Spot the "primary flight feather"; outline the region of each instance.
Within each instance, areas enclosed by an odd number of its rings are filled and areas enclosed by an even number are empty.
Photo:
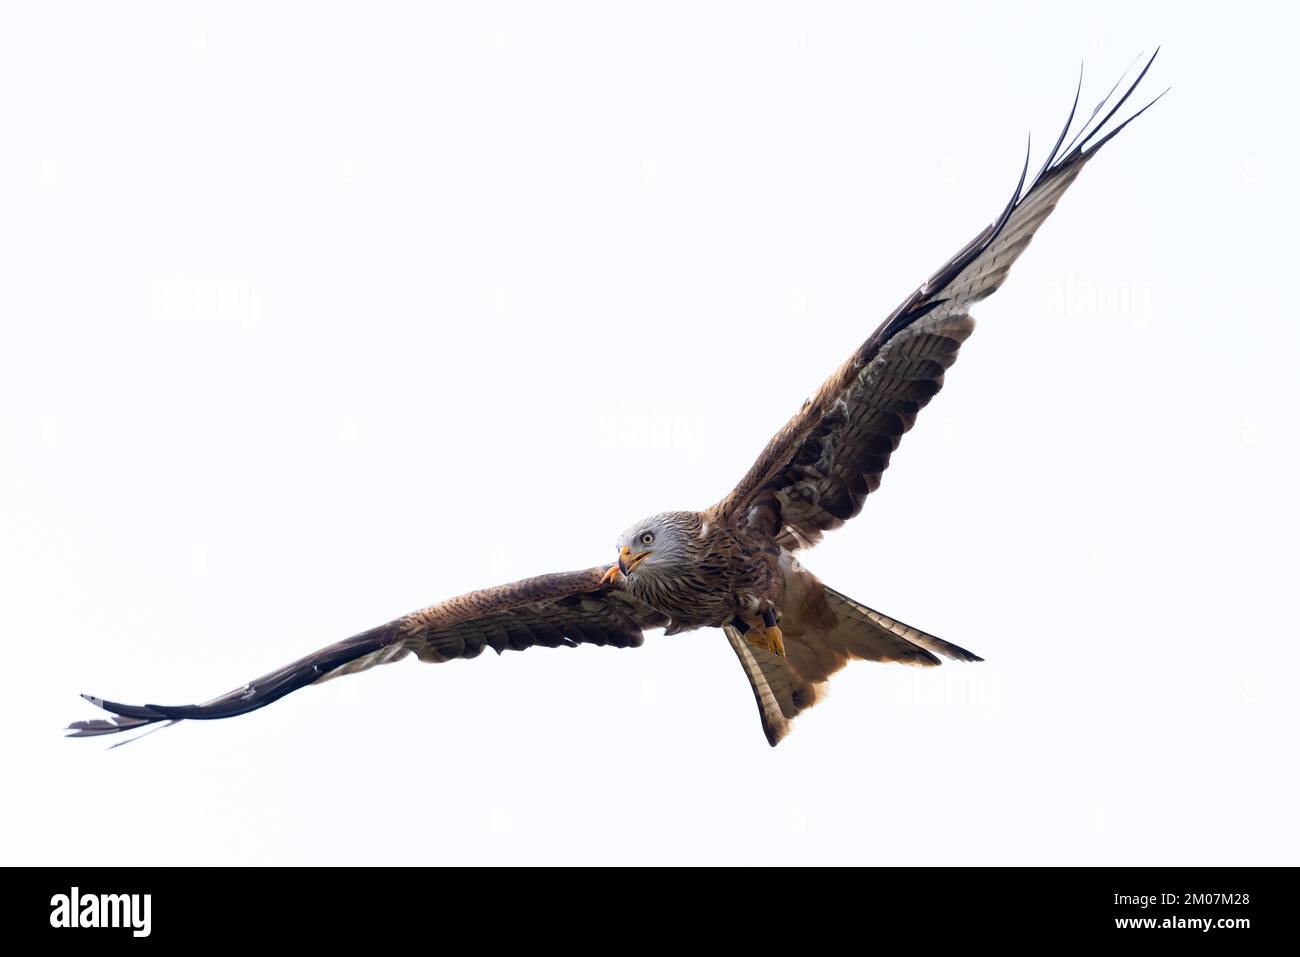
[[[1027,186],[1028,158],[1014,195],[999,216],[901,304],[774,437],[736,487],[718,504],[699,512],[663,512],[631,525],[617,540],[617,561],[586,570],[541,576],[452,598],[327,647],[201,705],[127,705],[83,695],[112,716],[70,724],[75,737],[121,732],[163,722],[233,717],[262,707],[302,687],[413,655],[428,663],[475,657],[488,647],[496,651],[589,644],[637,647],[647,629],[662,628],[669,634],[706,627],[722,629],[752,686],[766,738],[774,746],[788,733],[793,717],[817,701],[828,678],[851,658],[935,666],[942,657],[967,661],[982,660],[958,646],[894,620],[826,586],[800,564],[795,555],[859,512],[918,413],[943,386],[944,374],[975,327],[967,309],[996,290],[1067,188],[1101,147],[1152,103],[1112,128],[1106,127],[1150,69],[1154,55],[1101,120],[1094,123],[1120,86],[1113,88],[1067,145],[1077,103],[1040,171]]]

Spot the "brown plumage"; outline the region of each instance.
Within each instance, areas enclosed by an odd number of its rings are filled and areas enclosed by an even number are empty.
[[[642,643],[644,630],[663,627],[668,633],[721,626],[750,680],[767,738],[773,746],[788,732],[791,719],[818,700],[830,675],[852,658],[928,666],[944,658],[979,661],[968,651],[876,612],[822,584],[793,555],[860,511],[919,412],[943,387],[944,376],[975,327],[967,309],[996,290],[1015,261],[1087,162],[1137,114],[1097,138],[1144,77],[1154,56],[1108,113],[1093,124],[1116,90],[1101,102],[1070,144],[1062,148],[1073,122],[1074,109],[1046,162],[1026,190],[1025,173],[1002,214],[902,303],[775,436],[735,488],[718,504],[700,512],[664,512],[630,527],[619,540],[617,565],[543,576],[463,595],[339,642],[202,705],[125,705],[86,696],[113,717],[74,722],[74,737],[107,734],[177,720],[225,718],[256,710],[301,687],[413,655],[428,663],[475,657],[483,651],[592,644],[634,648]]]

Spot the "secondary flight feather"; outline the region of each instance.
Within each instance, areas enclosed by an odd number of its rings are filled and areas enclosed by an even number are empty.
[[[795,555],[859,513],[921,409],[942,389],[945,374],[975,327],[968,309],[998,289],[1012,266],[1088,161],[1155,99],[1118,124],[1110,124],[1154,63],[1154,54],[1118,99],[1118,82],[1069,140],[1079,97],[1040,171],[1028,182],[1028,156],[1014,195],[993,221],[906,299],[773,438],[735,488],[718,503],[701,511],[663,512],[635,523],[618,538],[615,561],[581,571],[547,575],[473,592],[412,613],[315,652],[199,706],[129,705],[85,695],[111,717],[73,722],[69,727],[75,737],[117,733],[167,722],[228,718],[257,710],[302,687],[412,656],[429,663],[476,657],[487,647],[497,652],[585,644],[638,647],[648,630],[663,628],[667,634],[706,628],[721,628],[752,687],[766,738],[773,747],[788,733],[793,718],[818,700],[830,675],[851,659],[935,666],[943,658],[979,662],[972,652],[895,620],[830,588],[803,567]]]

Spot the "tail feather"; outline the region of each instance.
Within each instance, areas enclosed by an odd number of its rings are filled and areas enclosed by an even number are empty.
[[[879,642],[892,646],[894,639],[930,653],[927,661],[905,661],[905,663],[940,664],[936,655],[953,660],[972,662],[984,661],[981,657],[959,646],[884,615],[828,587],[825,594],[840,623],[833,633],[838,637],[841,633],[846,641],[858,640],[851,647],[857,657],[881,660],[856,649],[870,650],[874,647],[871,639],[861,637],[867,634]]]
[[[825,682],[810,681],[788,664],[788,660],[752,643],[734,625],[726,625],[723,630],[749,681],[755,698],[764,732],[770,746],[774,747],[790,732],[792,720],[800,713],[815,704],[825,693]]]
[[[723,629],[749,680],[767,740],[773,747],[790,732],[793,719],[825,697],[829,677],[853,659],[931,666],[941,664],[940,657],[969,662],[984,660],[966,649],[884,615],[820,583],[808,572],[787,581],[787,597],[795,599],[782,620],[786,656],[779,656],[751,642],[732,624]]]

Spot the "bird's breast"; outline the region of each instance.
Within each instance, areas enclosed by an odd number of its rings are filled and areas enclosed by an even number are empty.
[[[636,597],[674,620],[670,632],[726,624],[739,614],[753,614],[755,604],[779,601],[784,582],[779,566],[780,549],[773,543],[758,541],[729,529],[714,529],[710,535],[701,538],[690,560],[677,567],[658,569],[652,574],[635,574],[626,581]]]

